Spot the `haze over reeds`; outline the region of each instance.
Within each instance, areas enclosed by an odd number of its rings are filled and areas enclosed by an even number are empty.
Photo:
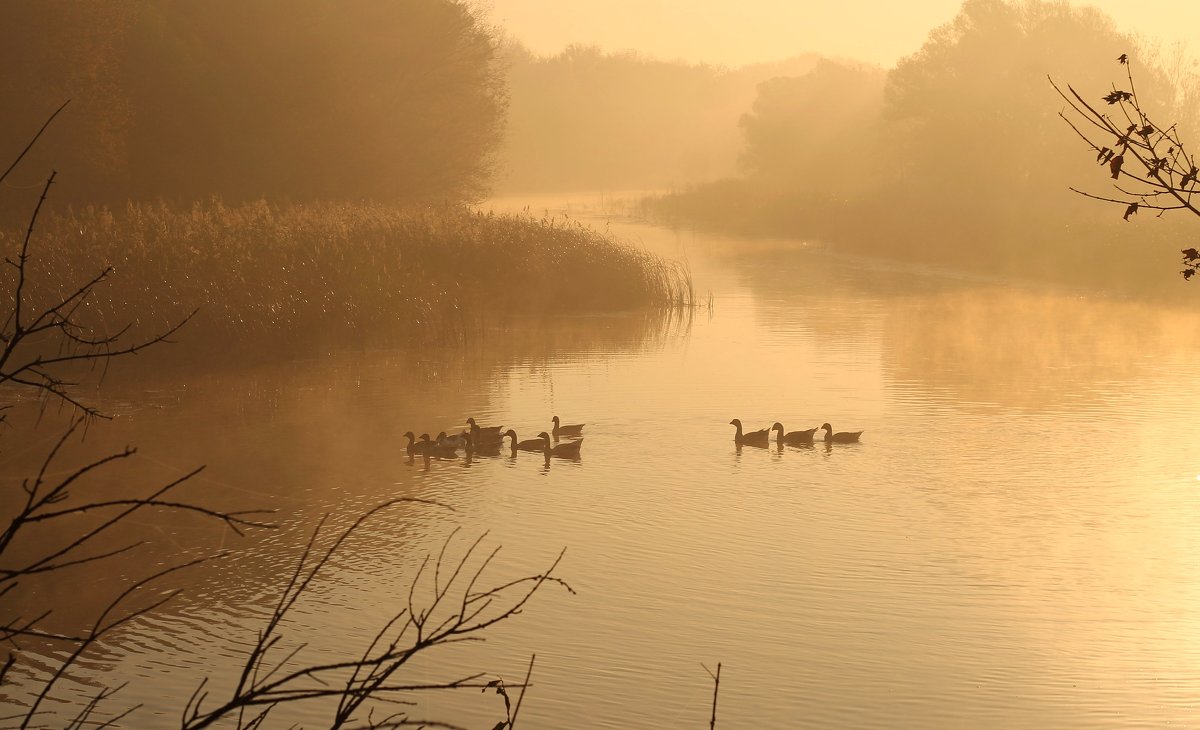
[[[690,281],[685,269],[565,218],[485,214],[462,207],[410,208],[364,203],[273,204],[263,201],[232,206],[215,201],[183,208],[162,204],[130,204],[115,211],[92,207],[46,218],[38,227],[39,245],[32,263],[39,281],[52,282],[46,292],[67,292],[106,266],[114,267],[114,278],[85,305],[101,321],[116,323],[133,312],[157,328],[200,307],[185,336],[210,343],[263,340],[285,346],[288,341],[452,341],[475,324],[507,318],[690,305]],[[21,230],[4,233],[4,240],[19,240]]]
[[[489,192],[508,111],[507,68],[499,37],[476,6],[455,0],[355,3],[218,0],[200,5],[107,1],[6,5],[0,38],[0,96],[17,101],[0,121],[0,150],[16,155],[53,108],[70,99],[0,194],[2,240],[10,251],[18,245],[49,169],[59,170],[33,239],[34,269],[52,292],[68,291],[110,265],[116,272],[85,304],[92,316],[114,328],[132,319],[148,329],[161,328],[199,310],[180,338],[207,343],[257,341],[289,351],[298,343],[454,341],[478,323],[503,318],[689,305],[691,281],[683,268],[565,219],[484,215],[468,208]]]

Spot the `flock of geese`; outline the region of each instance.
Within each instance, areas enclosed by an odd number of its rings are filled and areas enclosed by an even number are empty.
[[[817,430],[824,430],[823,442],[827,444],[838,443],[851,443],[858,442],[863,431],[849,432],[834,432],[832,426],[827,422],[818,427],[800,431],[786,432],[781,423],[775,422],[770,428],[745,433],[740,419],[735,418],[729,422],[736,427],[734,442],[739,446],[768,447],[773,439],[779,444],[798,445],[809,445],[814,443]],[[776,434],[775,439],[771,438],[772,434]]]
[[[410,456],[456,458],[460,449],[469,457],[475,455],[498,455],[506,447],[514,458],[518,451],[543,453],[548,463],[551,456],[574,459],[580,456],[583,441],[582,432],[584,424],[562,425],[557,415],[552,418],[551,431],[541,431],[535,439],[519,440],[514,429],[502,430],[504,426],[479,426],[473,417],[467,419],[466,424],[470,429],[452,436],[443,431],[434,440],[425,432],[418,439],[411,430],[403,434],[407,440],[406,453]],[[772,440],[781,445],[812,445],[816,440],[817,430],[824,430],[823,442],[827,444],[858,442],[863,431],[849,432],[835,432],[829,422],[807,430],[786,432],[782,424],[777,421],[769,428],[745,433],[741,420],[735,418],[729,422],[736,428],[734,439],[737,446],[768,447]]]
[[[552,456],[567,458],[578,458],[581,453],[583,424],[562,425],[557,415],[552,418],[552,428],[550,432],[543,431],[534,439],[519,441],[516,432],[512,429],[502,431],[503,426],[479,426],[473,417],[467,419],[466,423],[470,429],[450,437],[443,430],[435,439],[431,439],[428,433],[423,433],[418,440],[410,430],[403,436],[408,439],[406,453],[411,456],[455,458],[460,448],[468,455],[498,455],[505,446],[505,439],[511,439],[507,446],[513,456],[519,451],[539,452],[544,454],[547,460]],[[569,439],[562,443],[556,443],[563,437]]]

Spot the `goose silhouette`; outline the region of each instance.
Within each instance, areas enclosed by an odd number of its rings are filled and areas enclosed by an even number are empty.
[[[776,438],[777,442],[792,445],[799,445],[812,444],[814,441],[814,435],[819,428],[815,427],[807,430],[787,432],[785,435],[784,428],[781,423],[777,422],[773,424],[771,431],[777,432]]]
[[[730,421],[730,425],[734,425],[736,429],[734,440],[737,445],[765,447],[769,444],[770,429],[763,429],[747,433],[743,433],[743,427],[740,419],[736,418]]]
[[[570,458],[576,458],[580,455],[583,439],[574,440],[564,443],[552,446],[550,433],[542,432],[538,436],[543,439],[543,449],[547,458],[554,456]]]
[[[851,432],[834,432],[831,425],[827,422],[820,427],[825,430],[824,442],[829,443],[851,443],[858,442],[863,431]]]
[[[429,433],[421,434],[421,441],[416,441],[412,431],[408,431],[403,436],[408,439],[408,443],[406,447],[406,454],[411,455],[428,454],[433,444],[430,440]]]
[[[581,435],[582,430],[585,424],[560,425],[560,417],[556,415],[552,417],[553,427],[551,432],[556,440],[562,436],[577,436]]]
[[[518,442],[515,430],[509,429],[502,435],[511,438],[511,449],[514,454],[517,450],[539,452],[544,451],[545,443],[541,437]]]

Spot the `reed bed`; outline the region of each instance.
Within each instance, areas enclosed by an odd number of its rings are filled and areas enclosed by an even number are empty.
[[[89,208],[41,218],[35,236],[34,275],[46,283],[48,294],[71,290],[108,265],[115,273],[88,302],[89,315],[111,327],[134,320],[136,327],[161,327],[199,309],[184,338],[215,344],[230,339],[275,342],[396,339],[446,341],[460,338],[477,323],[517,315],[627,311],[645,308],[688,308],[695,300],[687,269],[570,220],[481,213],[460,207],[405,209],[374,204],[326,204],[281,205],[264,202],[232,206],[213,201],[183,209],[165,204],[130,204],[120,210]],[[23,230],[4,233],[3,244],[10,254],[19,243]]]

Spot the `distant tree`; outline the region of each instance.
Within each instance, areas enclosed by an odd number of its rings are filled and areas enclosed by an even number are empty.
[[[1048,68],[1059,68],[1076,75],[1095,77],[1095,71],[1071,60],[1080,55],[1131,41],[1117,31],[1109,18],[1092,8],[1078,8],[1059,0],[966,0],[954,20],[932,31],[919,51],[901,60],[888,76],[885,114],[892,127],[889,162],[898,159],[904,163],[894,166],[917,189],[962,196],[968,192],[978,205],[995,199],[984,191],[1004,192],[1009,199],[1017,189],[1039,195],[1059,188],[1056,180],[1046,179],[1046,162],[1058,153],[1059,140],[1046,123],[1053,116],[1046,106],[1042,80]],[[1006,143],[1015,139],[1023,140],[1020,146]]]
[[[845,63],[822,59],[805,75],[776,77],[760,83],[751,111],[742,116],[740,124],[745,136],[745,148],[739,164],[751,175],[792,185],[800,182],[825,188],[854,185],[874,153],[870,139],[875,137],[883,98],[882,93],[886,73],[878,67]]]
[[[386,201],[475,200],[486,194],[502,137],[507,96],[494,32],[467,0],[365,0],[348,4],[331,0],[213,0],[201,3],[125,0],[48,0],[0,4],[0,97],[13,112],[0,117],[0,139],[21,139],[65,97],[73,100],[73,118],[47,140],[56,165],[73,170],[72,180],[58,194],[74,202],[120,202],[127,198],[193,200],[218,194],[231,202],[262,197],[295,200],[367,198]]]
[[[530,191],[660,187],[714,178],[735,171],[740,138],[737,122],[754,97],[756,83],[773,76],[808,72],[816,59],[811,55],[799,56],[774,64],[761,64],[732,69],[656,59],[630,52],[609,53],[593,46],[571,45],[555,56],[537,56],[515,42],[506,45],[511,97],[505,152],[505,185],[511,190]]]
[[[1200,172],[1195,156],[1188,151],[1177,123],[1162,125],[1155,122],[1138,97],[1129,56],[1123,53],[1115,60],[1125,67],[1127,85],[1122,88],[1115,86],[1104,96],[1090,102],[1069,84],[1064,90],[1051,79],[1051,84],[1067,103],[1071,113],[1060,112],[1059,116],[1096,152],[1095,160],[1114,181],[1115,196],[1098,195],[1072,187],[1073,191],[1090,198],[1117,204],[1123,208],[1123,219],[1127,221],[1141,210],[1155,210],[1161,215],[1169,211],[1186,211],[1200,217],[1200,206],[1194,198],[1198,191]],[[1183,262],[1182,276],[1189,281],[1200,269],[1200,255],[1196,247],[1182,248]]]
[[[1076,280],[1106,279],[1127,273],[1137,255],[1120,245],[1120,234],[1104,221],[1097,221],[1083,201],[1063,200],[1062,191],[1087,171],[1087,163],[1064,150],[1055,108],[1047,104],[1046,72],[1050,69],[1088,83],[1102,81],[1098,68],[1081,60],[1108,54],[1108,49],[1137,47],[1136,40],[1120,32],[1109,17],[1096,10],[1057,0],[965,0],[957,17],[933,31],[919,51],[901,60],[889,75],[885,96],[886,134],[877,163],[876,216],[866,216],[890,232],[895,248],[945,263]],[[1146,73],[1145,87],[1159,91],[1170,86],[1165,73]],[[1147,274],[1137,266],[1138,280]]]
[[[886,73],[880,100],[871,101],[872,73],[827,63],[798,78],[772,80],[762,85],[753,109],[743,118],[745,179],[724,181],[653,203],[650,208],[735,230],[808,237],[863,254],[915,260],[982,271],[1128,290],[1159,290],[1160,261],[1144,247],[1131,247],[1122,221],[1096,216],[1093,202],[1068,193],[1067,188],[1094,171],[1089,160],[1063,145],[1063,128],[1045,80],[1050,69],[1083,88],[1106,83],[1105,71],[1086,59],[1117,56],[1122,49],[1154,59],[1139,70],[1139,99],[1153,99],[1155,119],[1186,119],[1200,101],[1200,86],[1186,77],[1185,57],[1149,53],[1100,11],[1061,0],[965,0],[955,18],[931,31],[923,45]],[[1179,221],[1165,222],[1143,240],[1178,237]],[[1097,148],[1113,145],[1110,131],[1097,128]],[[1174,130],[1176,140],[1189,136]]]
[[[8,2],[0,4],[0,102],[5,108],[0,117],[0,159],[11,160],[19,150],[10,146],[24,141],[64,99],[71,99],[71,114],[62,115],[47,133],[48,144],[30,151],[28,170],[43,170],[69,162],[72,173],[68,182],[57,184],[59,199],[73,191],[109,185],[126,173],[133,111],[125,80],[124,50],[137,16],[137,0],[40,0],[36,2]],[[9,179],[9,186],[36,192],[42,182],[35,178]],[[11,194],[4,202],[16,205]],[[28,201],[19,200],[22,210]]]

